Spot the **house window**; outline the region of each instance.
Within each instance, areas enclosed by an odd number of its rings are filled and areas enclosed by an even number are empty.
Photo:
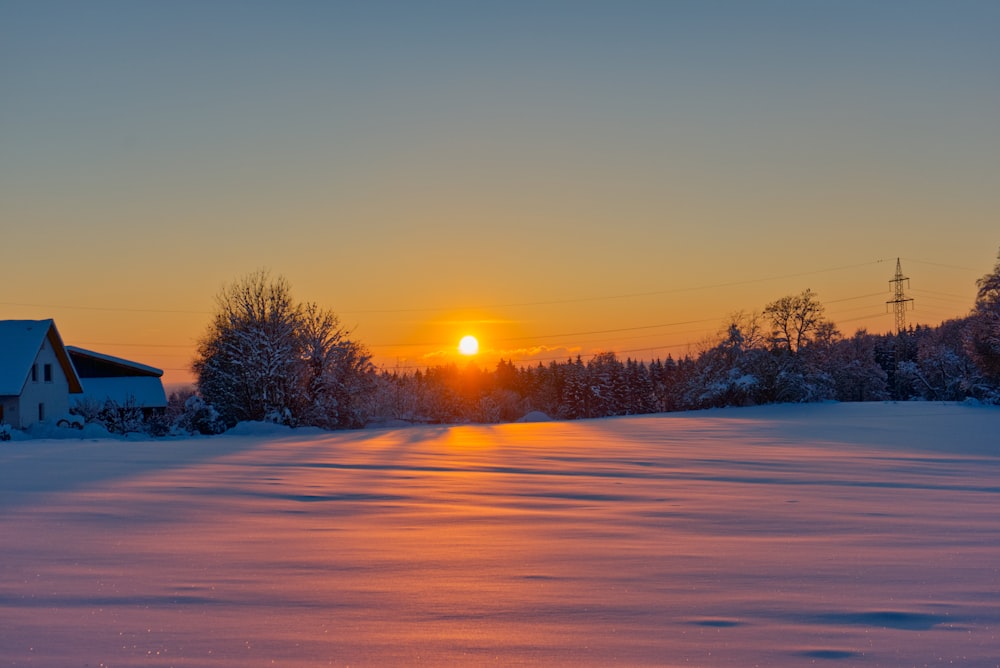
[[[52,371],[52,364],[44,364],[44,381],[50,384],[53,380]]]
[[[32,382],[37,382],[38,380],[38,366],[37,364],[33,364],[31,368],[31,378]]]
[[[39,403],[38,408],[38,417],[39,421],[45,421],[45,403]]]

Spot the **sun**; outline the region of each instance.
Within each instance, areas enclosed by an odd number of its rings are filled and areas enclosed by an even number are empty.
[[[471,356],[477,354],[479,349],[479,342],[474,336],[468,335],[461,339],[458,346],[458,350],[461,354]]]

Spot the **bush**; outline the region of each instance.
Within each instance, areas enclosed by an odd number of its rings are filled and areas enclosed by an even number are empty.
[[[133,397],[129,397],[122,405],[112,400],[108,400],[97,417],[96,421],[104,425],[107,430],[113,434],[146,433],[142,409]]]
[[[227,427],[217,410],[197,395],[191,395],[185,400],[183,412],[178,416],[175,426],[182,431],[207,435],[219,434],[225,431]]]

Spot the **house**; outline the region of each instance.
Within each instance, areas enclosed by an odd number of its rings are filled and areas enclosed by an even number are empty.
[[[36,423],[58,420],[69,412],[70,396],[82,393],[83,389],[78,375],[52,319],[40,320],[12,320],[0,321],[0,424],[8,424],[17,429],[25,429]]]
[[[120,358],[68,345],[66,349],[80,379],[83,389],[82,394],[76,396],[73,403],[96,403],[103,406],[110,399],[121,407],[131,402],[146,413],[166,409],[167,401],[161,379],[163,371],[156,368]]]

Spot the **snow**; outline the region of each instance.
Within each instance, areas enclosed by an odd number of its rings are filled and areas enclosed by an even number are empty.
[[[525,422],[529,423],[534,422],[546,422],[552,420],[549,416],[540,411],[530,411],[517,421],[520,422]]]
[[[587,421],[322,432],[254,424],[220,437],[159,441],[91,439],[18,441],[0,444],[0,665],[220,666],[241,665],[786,665],[996,665],[1000,644],[1000,409],[962,405],[886,403],[777,406]]]
[[[72,403],[81,403],[89,401],[96,401],[102,404],[108,400],[114,401],[119,405],[124,407],[131,398],[138,407],[157,408],[167,407],[167,399],[160,378],[151,376],[126,376],[124,377],[92,378],[80,378],[84,393],[70,397]]]

